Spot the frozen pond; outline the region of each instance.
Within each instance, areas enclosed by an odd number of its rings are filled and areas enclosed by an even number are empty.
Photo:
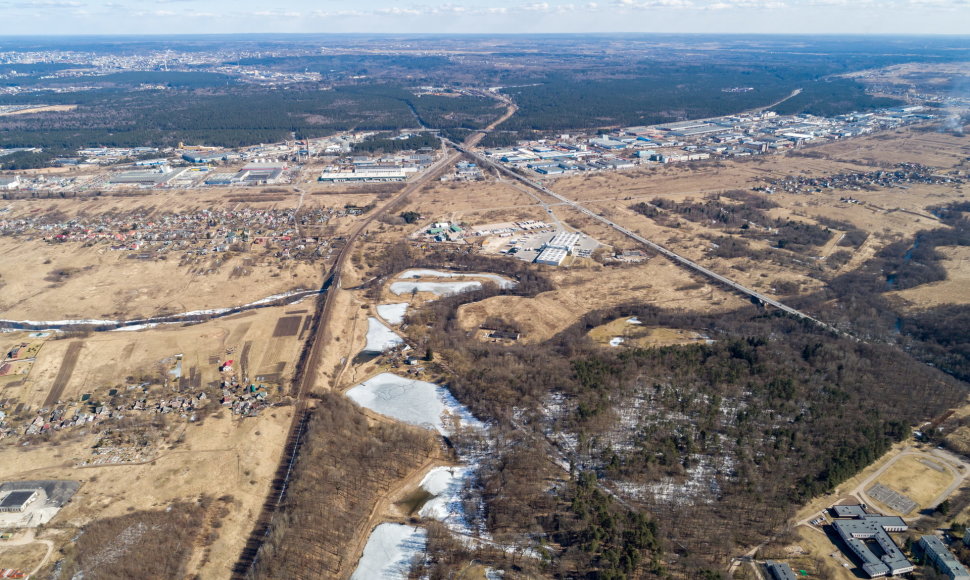
[[[379,354],[404,342],[402,338],[374,317],[368,317],[368,329],[366,337],[366,345],[363,352]]]
[[[504,289],[513,287],[515,282],[499,275],[488,273],[476,273],[454,272],[441,270],[423,269],[410,269],[403,272],[398,276],[400,279],[430,277],[431,278],[461,278],[468,277],[488,279],[494,282]]]
[[[438,296],[443,296],[456,294],[473,290],[477,290],[482,288],[482,284],[476,281],[460,282],[442,282],[401,281],[390,284],[390,291],[396,295],[401,295],[413,292],[431,292]]]
[[[461,494],[466,482],[472,475],[473,469],[469,466],[457,466],[455,467],[437,467],[431,470],[420,483],[420,487],[435,497],[426,502],[419,512],[420,516],[434,519],[443,522],[451,529],[468,536],[472,533],[465,515]]]
[[[408,303],[397,303],[393,304],[385,304],[376,306],[377,312],[384,320],[393,325],[398,325],[402,324],[409,305]]]
[[[446,412],[457,417],[462,423],[474,428],[483,428],[482,423],[473,417],[467,409],[458,403],[447,389],[432,383],[409,379],[390,373],[381,373],[350,389],[347,393],[348,398],[361,406],[386,416],[412,424],[434,429],[448,436],[450,432],[443,419]]]
[[[427,532],[421,528],[399,524],[384,523],[379,525],[372,531],[356,569],[350,580],[406,580],[414,557],[424,552],[427,542]]]

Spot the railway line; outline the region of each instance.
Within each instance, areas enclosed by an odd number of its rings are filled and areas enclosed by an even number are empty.
[[[809,321],[824,329],[837,334],[842,334],[838,329],[809,315],[713,271],[616,223],[576,202],[561,195],[536,182],[529,179],[490,159],[462,145],[447,141],[450,146],[475,159],[480,165],[490,167],[536,190],[604,224],[669,259],[674,263],[700,274],[749,297],[758,304],[771,306],[801,319]]]
[[[318,297],[312,323],[308,332],[308,339],[296,367],[291,393],[295,400],[295,409],[282,455],[268,494],[245,545],[233,569],[232,578],[239,580],[247,578],[259,561],[260,549],[270,535],[273,517],[281,509],[306,433],[306,428],[312,413],[308,398],[316,378],[322,352],[329,342],[328,333],[334,313],[334,298],[340,287],[340,275],[359,238],[374,221],[402,206],[409,196],[437,177],[460,159],[462,153],[457,150],[450,150],[421,176],[405,185],[399,193],[358,225],[349,236],[327,275]],[[466,142],[467,146],[474,146],[481,138],[481,134],[472,134]],[[492,126],[506,120],[514,111],[509,111]]]

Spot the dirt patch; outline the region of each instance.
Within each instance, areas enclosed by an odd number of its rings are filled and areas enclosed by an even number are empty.
[[[51,407],[60,401],[66,387],[74,371],[78,361],[79,355],[83,346],[83,342],[79,341],[73,341],[68,347],[61,364],[48,396],[44,403],[44,407]]]
[[[620,345],[627,346],[652,347],[697,343],[706,340],[704,336],[696,332],[682,329],[644,326],[634,319],[628,318],[621,318],[595,328],[591,329],[588,335],[594,342],[606,346]],[[619,337],[623,341],[616,341]]]
[[[954,480],[953,476],[939,461],[935,461],[931,458],[925,458],[925,462],[915,456],[904,456],[893,463],[891,467],[878,478],[877,482],[882,484],[916,502],[920,508],[933,507],[933,503],[936,499]],[[927,463],[936,463],[935,468]]]
[[[273,337],[284,337],[297,335],[302,320],[302,316],[284,316],[278,320],[273,333]]]

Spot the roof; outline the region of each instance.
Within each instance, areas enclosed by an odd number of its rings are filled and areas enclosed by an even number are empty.
[[[6,495],[0,503],[0,508],[20,507],[27,503],[33,496],[37,494],[37,490],[26,490],[22,491],[13,491]]]
[[[957,559],[942,541],[937,536],[931,535],[926,535],[921,537],[919,544],[929,558],[940,570],[951,578],[956,579],[960,578],[965,579],[970,578],[970,573]]]
[[[903,531],[909,528],[902,518],[895,516],[884,516],[876,514],[866,514],[854,519],[838,519],[833,522],[833,527],[852,552],[862,561],[862,569],[871,577],[902,574],[913,569],[912,565],[888,534],[888,530]],[[871,549],[866,540],[877,543],[882,554],[881,558]]]
[[[796,580],[796,575],[788,564],[768,560],[765,565],[767,570],[775,580]]]
[[[832,509],[837,517],[852,518],[866,517],[867,513],[861,505],[835,505]]]

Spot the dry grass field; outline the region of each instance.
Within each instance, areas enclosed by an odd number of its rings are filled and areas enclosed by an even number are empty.
[[[638,323],[630,322],[630,318],[624,317],[591,329],[588,334],[593,341],[603,346],[611,346],[611,342],[618,338],[623,338],[621,346],[654,347],[696,343],[705,340],[703,336],[695,332],[682,329],[645,326]]]
[[[942,281],[923,285],[903,291],[893,292],[891,295],[899,299],[907,306],[911,308],[925,308],[948,304],[965,304],[970,303],[970,247],[941,247],[937,250],[944,255],[945,259],[941,262],[947,272],[947,279]]]
[[[741,299],[714,286],[694,279],[683,270],[664,260],[657,258],[641,264],[609,267],[598,265],[580,269],[555,269],[549,266],[549,273],[558,289],[530,298],[511,296],[499,296],[462,306],[459,311],[459,322],[465,330],[477,329],[490,315],[516,322],[522,329],[522,342],[538,342],[549,338],[576,322],[587,312],[628,302],[646,303],[672,309],[715,311],[737,308],[744,304]]]
[[[70,427],[54,436],[51,443],[38,442],[26,447],[11,444],[0,447],[0,480],[33,479],[72,479],[84,482],[79,493],[49,526],[54,528],[82,526],[93,519],[123,515],[132,511],[160,508],[180,500],[193,501],[202,493],[212,497],[231,496],[231,510],[194,550],[190,568],[204,578],[226,578],[266,497],[294,408],[286,405],[263,410],[257,417],[238,418],[214,401],[202,409],[195,424],[173,415],[153,415],[160,424],[151,430],[150,460],[140,463],[76,467],[92,459],[92,448],[108,429],[120,429],[111,421],[92,427]],[[85,392],[104,399],[107,390],[143,380],[164,384],[176,354],[182,354],[183,385],[190,395],[219,380],[218,363],[234,357],[243,376],[270,375],[283,368],[274,383],[287,384],[301,345],[297,332],[275,336],[279,318],[303,318],[306,305],[260,309],[199,325],[162,327],[134,332],[99,333],[68,340],[48,339],[39,351],[36,366],[23,386],[4,388],[3,397],[36,410],[54,395],[71,410]],[[167,398],[172,389],[153,386],[146,396]],[[5,334],[10,342],[20,341],[25,333]],[[286,398],[275,393],[274,400],[286,402]]]
[[[906,496],[918,504],[917,510],[931,507],[935,507],[934,501],[954,480],[953,475],[938,461],[923,457],[905,456],[895,461],[876,481]],[[884,506],[880,505],[883,510],[889,513],[896,513]]]

